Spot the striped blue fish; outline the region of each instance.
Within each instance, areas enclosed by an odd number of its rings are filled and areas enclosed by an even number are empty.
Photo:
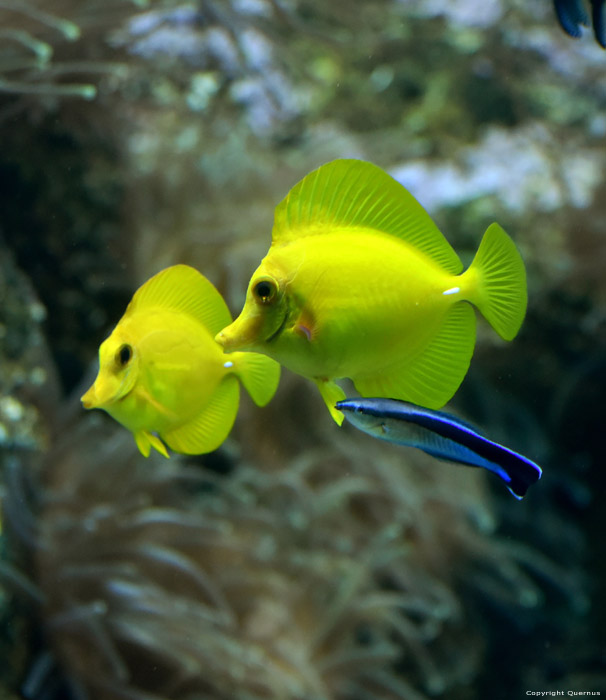
[[[540,479],[542,470],[536,463],[520,454],[485,437],[472,426],[459,418],[444,412],[424,408],[400,400],[380,398],[356,398],[339,401],[336,406],[355,427],[375,437],[398,444],[417,448],[439,459],[465,465],[487,469],[503,480],[510,491],[517,499],[521,499],[531,485]]]

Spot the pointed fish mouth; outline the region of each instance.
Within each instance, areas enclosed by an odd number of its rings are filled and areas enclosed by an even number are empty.
[[[236,320],[219,332],[215,337],[215,341],[222,346],[224,351],[229,352],[251,348],[257,338],[257,328],[259,324],[251,321],[243,322],[239,319]]]
[[[85,409],[90,409],[95,408],[97,404],[96,399],[95,385],[93,384],[82,396],[80,400],[82,404]]]
[[[243,320],[239,317],[215,336],[215,341],[222,346],[225,352],[231,352],[241,350],[255,350],[262,344],[269,343],[279,336],[286,324],[287,320],[287,314],[284,314],[276,330],[271,332],[266,338],[263,333],[265,318],[260,314]]]
[[[230,333],[231,325],[230,325],[218,333],[215,337],[215,341],[222,346],[223,350],[228,353],[242,348],[243,344],[240,339],[234,333]]]

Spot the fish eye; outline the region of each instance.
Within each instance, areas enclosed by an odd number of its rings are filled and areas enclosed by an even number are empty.
[[[133,353],[131,345],[127,344],[122,344],[116,353],[115,359],[117,365],[121,367],[125,367],[129,363],[132,358]]]
[[[253,286],[253,293],[260,302],[264,304],[270,303],[275,297],[277,290],[277,285],[272,279],[261,279]]]

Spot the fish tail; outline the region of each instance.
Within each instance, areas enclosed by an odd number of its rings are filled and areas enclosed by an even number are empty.
[[[524,497],[529,487],[541,478],[542,471],[538,464],[520,454],[506,448],[502,448],[503,452],[499,463],[507,475],[508,479],[507,487],[516,498],[520,499]]]
[[[257,406],[265,406],[274,395],[278,385],[280,374],[280,365],[272,359],[262,354],[250,352],[236,352],[229,355],[234,364],[236,374]]]
[[[469,269],[460,277],[464,286],[466,298],[477,306],[482,314],[501,337],[506,340],[512,340],[518,332],[525,316],[527,304],[527,292],[525,266],[519,252],[512,240],[498,223],[493,223],[487,229]]]

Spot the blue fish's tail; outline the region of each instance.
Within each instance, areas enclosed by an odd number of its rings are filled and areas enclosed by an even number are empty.
[[[566,33],[572,37],[577,38],[582,35],[581,26],[589,26],[589,18],[584,6],[583,0],[554,0],[554,5],[558,21]],[[604,6],[605,0],[590,0],[592,9],[591,18],[595,37],[597,42],[604,48],[606,48],[606,12]]]
[[[564,31],[571,36],[577,38],[581,36],[581,32],[580,25],[588,26],[589,19],[584,7],[582,0],[554,0],[555,11],[559,22]]]
[[[444,412],[434,412],[427,409],[422,409],[409,419],[425,429],[423,444],[414,445],[438,459],[485,469],[498,476],[517,499],[523,498],[531,485],[541,477],[542,470],[536,463],[519,453],[489,439],[470,426],[456,417]]]
[[[518,453],[475,433],[475,452],[479,457],[473,466],[483,467],[497,474],[505,483],[510,492],[519,500],[526,495],[528,488],[540,478],[542,470],[535,462]]]

